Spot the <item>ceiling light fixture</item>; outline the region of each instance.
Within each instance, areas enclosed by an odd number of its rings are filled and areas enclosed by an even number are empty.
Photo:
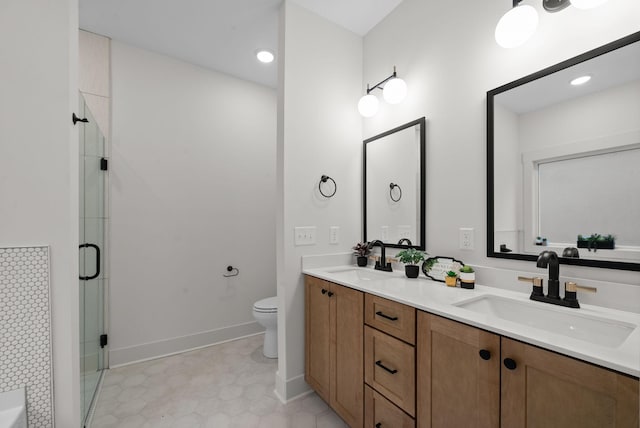
[[[272,52],[268,50],[263,49],[258,51],[257,50],[256,56],[259,61],[263,63],[269,63],[273,62],[275,57],[273,53],[274,52]]]
[[[370,93],[375,89],[382,89],[383,93],[383,97],[388,104],[397,104],[403,101],[407,94],[407,86],[403,79],[398,78],[397,75],[395,65],[394,70],[392,75],[386,78],[372,87],[367,84],[367,94],[362,97],[358,103],[358,110],[363,117],[371,117],[376,114],[379,106],[379,99]]]
[[[570,81],[570,84],[574,86],[577,86],[582,85],[586,83],[591,80],[591,76],[589,75],[585,75],[576,78]]]
[[[495,30],[495,39],[499,46],[506,48],[512,48],[520,46],[532,37],[537,28],[538,22],[538,14],[535,8],[529,5],[519,5],[524,0],[512,0],[513,8],[504,14],[499,21]],[[571,5],[579,9],[588,9],[596,7],[604,3],[609,0],[542,0],[544,10],[551,13],[560,11]]]

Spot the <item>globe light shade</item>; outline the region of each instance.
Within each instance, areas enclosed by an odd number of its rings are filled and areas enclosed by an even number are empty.
[[[403,101],[407,94],[407,86],[403,79],[398,78],[394,78],[385,83],[383,90],[383,97],[387,103],[392,104],[397,104]]]
[[[572,5],[578,9],[589,9],[597,7],[607,2],[607,0],[571,0],[571,5]]]
[[[373,95],[369,94],[364,96],[359,100],[358,105],[358,110],[363,117],[372,117],[377,113],[379,105],[379,101],[377,97]]]
[[[496,26],[495,35],[496,42],[503,48],[512,48],[517,47],[523,44],[535,33],[538,23],[538,15],[534,7],[527,5],[520,5],[513,8],[503,15]]]

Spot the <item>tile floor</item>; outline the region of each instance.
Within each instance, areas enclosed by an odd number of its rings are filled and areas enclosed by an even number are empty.
[[[144,427],[155,428],[225,428],[229,427],[248,428],[347,428],[346,424],[314,393],[284,405],[278,400],[273,392],[277,362],[266,358],[262,354],[263,334],[181,354],[106,371],[91,428],[140,428]]]

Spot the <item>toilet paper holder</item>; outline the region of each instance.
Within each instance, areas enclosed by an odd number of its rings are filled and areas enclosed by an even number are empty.
[[[223,277],[231,277],[238,276],[239,274],[239,269],[229,265],[226,269],[229,274],[223,274]]]

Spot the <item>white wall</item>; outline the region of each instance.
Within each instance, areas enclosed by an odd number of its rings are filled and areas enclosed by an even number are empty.
[[[44,2],[31,0],[3,0],[0,5],[0,68],[2,75],[0,82],[0,166],[0,246],[49,245],[51,257],[51,284],[55,424],[60,427],[80,426],[78,294],[78,134],[71,122],[71,113],[78,108],[77,75],[78,35],[77,1]]]
[[[275,179],[276,93],[271,89],[113,41],[112,46],[112,88],[113,102],[111,182],[111,232],[110,359],[111,366],[182,350],[260,331],[252,316],[252,305],[256,300],[276,294],[275,273]],[[233,278],[223,278],[228,264],[240,269],[240,275]]]
[[[279,313],[278,321],[279,339],[279,357],[276,390],[282,399],[289,399],[309,389],[303,381],[304,365],[304,289],[301,271],[301,255],[348,251],[361,237],[361,200],[362,148],[361,121],[356,105],[361,94],[362,80],[362,38],[286,0],[280,14],[278,128],[278,169],[277,246]],[[317,245],[294,247],[294,230],[295,226],[317,226]],[[322,174],[330,175],[337,183],[337,192],[333,198],[327,199],[318,194],[318,183]],[[336,245],[329,245],[329,226],[340,226],[340,242]]]
[[[539,271],[530,263],[486,258],[486,91],[639,30],[640,3],[635,0],[619,0],[586,12],[571,8],[555,14],[543,12],[541,2],[534,4],[540,15],[540,24],[536,36],[522,47],[510,50],[501,49],[494,40],[495,24],[510,5],[502,2],[466,2],[462,8],[459,3],[416,0],[405,0],[364,38],[364,78],[362,92],[367,82],[374,83],[390,73],[393,66],[397,66],[398,75],[406,80],[409,90],[407,99],[400,105],[392,106],[382,103],[378,116],[364,121],[364,138],[422,116],[427,117],[427,250],[433,254],[454,256],[468,263],[517,270]],[[640,284],[637,273],[601,269],[563,266],[561,274],[572,274],[611,281]],[[475,231],[475,249],[471,251],[458,250],[458,227],[473,227]],[[456,196],[462,201],[457,208],[445,207],[445,202]]]

